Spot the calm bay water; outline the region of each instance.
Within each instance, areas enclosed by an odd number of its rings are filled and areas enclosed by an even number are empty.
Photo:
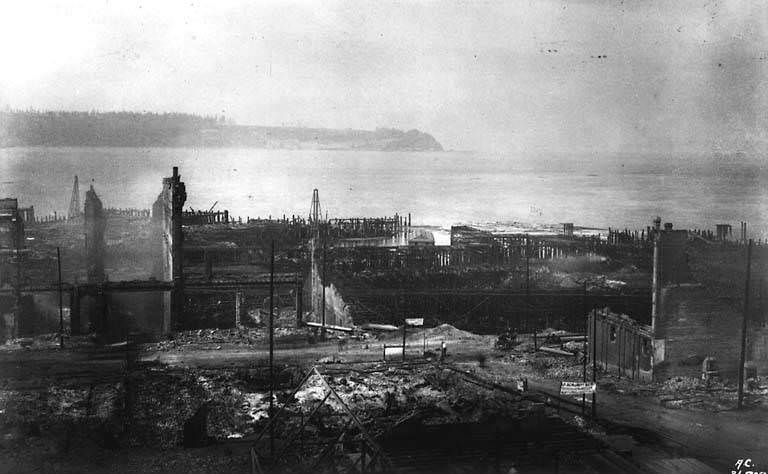
[[[319,189],[322,208],[330,217],[375,216],[412,213],[415,223],[448,227],[457,223],[493,223],[500,228],[518,221],[527,224],[554,224],[573,221],[577,226],[645,228],[656,214],[682,228],[713,228],[715,223],[749,222],[751,235],[756,238],[768,236],[768,173],[761,162],[744,158],[738,160],[690,155],[570,155],[558,154],[530,156],[465,152],[419,153],[239,149],[97,148],[0,148],[0,196],[17,196],[23,206],[34,205],[38,215],[67,212],[74,174],[78,174],[82,193],[92,183],[106,206],[149,208],[160,191],[162,177],[170,175],[172,166],[178,165],[188,193],[187,207],[206,210],[218,200],[217,209],[228,209],[236,217],[308,215],[313,188]]]

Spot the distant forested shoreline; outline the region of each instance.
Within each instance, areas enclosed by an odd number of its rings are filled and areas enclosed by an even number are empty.
[[[373,131],[346,129],[337,129],[236,125],[222,117],[177,113],[117,112],[84,112],[62,111],[51,112],[31,111],[0,111],[0,147],[33,146],[186,147],[250,147],[255,148],[408,151],[443,151],[442,146],[431,135],[415,130],[405,131],[388,128],[380,128]]]

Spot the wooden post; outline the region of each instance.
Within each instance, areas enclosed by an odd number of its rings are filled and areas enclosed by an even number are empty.
[[[530,300],[530,267],[529,265],[530,259],[529,238],[527,234],[525,239],[526,269],[526,290],[525,303],[526,309],[525,316],[526,330],[528,330],[529,326]]]
[[[405,361],[405,357],[406,339],[406,334],[407,322],[405,318],[404,317],[403,324],[403,343],[402,360]]]
[[[296,309],[297,327],[301,326],[303,319],[303,291],[302,280],[299,271],[296,274],[297,285],[296,290]]]
[[[270,456],[274,457],[274,391],[275,387],[274,376],[274,302],[274,262],[275,246],[274,239],[271,243],[270,285],[270,292],[269,301],[270,305],[269,318],[269,359],[270,389],[269,414],[270,420]]]
[[[637,353],[638,347],[638,340],[639,336],[636,332],[632,339],[633,343],[632,356],[632,379],[634,380],[636,376],[636,372],[639,361],[639,357]]]
[[[592,346],[593,355],[592,359],[593,371],[592,379],[593,383],[596,383],[596,374],[597,364],[596,359],[597,355],[596,350],[597,343],[596,345],[597,334],[596,336],[597,320],[596,307],[593,307],[592,316],[593,317],[592,332],[593,337],[591,342],[593,347]],[[597,393],[593,392],[592,397],[592,418],[596,418],[596,394]]]
[[[322,289],[322,315],[321,336],[321,340],[325,340],[326,336],[326,290],[325,290],[327,282],[326,276],[327,268],[326,262],[327,260],[327,237],[323,243],[323,262]]]
[[[62,289],[62,281],[61,262],[60,249],[61,248],[57,247],[57,256],[58,278],[58,292],[59,300],[60,332],[60,348],[63,348],[64,344],[64,339],[63,334],[64,330],[63,319],[63,312]]]
[[[759,280],[759,315],[760,313],[762,319],[761,323],[764,325],[766,321],[765,320],[765,315],[763,303],[763,291],[764,283],[763,278],[762,276]]]
[[[607,340],[604,336],[601,341],[602,355],[603,367],[606,374],[609,372],[608,367],[608,347],[610,336],[610,332]],[[604,318],[604,322],[607,322],[607,318]]]
[[[617,375],[619,380],[621,379],[622,369],[622,341],[623,335],[622,326],[618,324],[617,333]]]
[[[240,326],[240,322],[241,304],[242,293],[240,291],[236,291],[235,294],[235,316],[234,320],[235,326],[236,328]]]
[[[587,360],[587,343],[589,332],[589,317],[587,312],[585,328],[585,336],[583,344],[583,382],[586,382]],[[584,414],[586,410],[586,395],[582,393],[582,414]],[[586,288],[586,281],[585,283],[585,290]]]
[[[77,286],[73,286],[70,292],[70,326],[72,335],[80,335],[81,328],[80,313],[80,303],[79,290]]]
[[[738,371],[738,409],[742,409],[744,395],[743,391],[744,379],[744,369],[746,354],[746,344],[747,322],[749,311],[750,275],[751,277],[751,254],[753,242],[750,238],[747,245],[746,263],[745,294],[744,299],[741,339],[740,357]]]

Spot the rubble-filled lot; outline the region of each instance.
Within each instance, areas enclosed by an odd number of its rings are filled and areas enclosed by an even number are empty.
[[[37,390],[0,389],[0,454],[17,470],[83,467],[98,468],[82,459],[72,459],[85,448],[96,453],[94,459],[109,468],[109,461],[101,454],[112,451],[115,459],[148,455],[148,450],[176,452],[181,446],[220,444],[252,437],[268,424],[268,367],[207,370],[150,366],[136,367],[117,382],[64,386],[51,381]],[[373,435],[377,436],[404,420],[424,419],[426,423],[444,423],[481,420],[496,416],[511,416],[525,409],[525,402],[489,390],[481,390],[462,382],[455,372],[438,368],[431,364],[419,364],[397,367],[380,364],[334,364],[325,366],[325,378]],[[314,376],[291,398],[292,388],[298,384],[306,368],[278,367],[278,385],[274,400],[276,410],[289,405],[307,415],[323,396],[321,380]],[[331,416],[343,412],[338,402],[329,402],[318,423],[309,424],[306,430],[329,430],[340,420]],[[190,439],[189,431],[202,418],[205,435],[200,439]],[[152,461],[148,471],[169,469],[169,464]],[[176,468],[187,462],[176,458]],[[207,448],[198,452],[202,455],[208,452]],[[309,447],[306,457],[314,453]],[[125,460],[126,466],[135,461]]]
[[[101,462],[105,471],[120,470],[145,457],[149,467],[146,471],[176,471],[167,463],[192,466],[192,472],[211,472],[207,469],[194,468],[195,452],[181,453],[159,463],[166,450],[177,450],[185,445],[185,428],[202,408],[207,422],[207,435],[212,440],[222,440],[252,434],[258,422],[264,423],[268,401],[263,392],[265,369],[195,370],[151,366],[138,368],[127,373],[116,382],[99,383],[98,379],[74,385],[61,384],[54,380],[41,380],[36,389],[16,390],[4,387],[0,390],[0,455],[13,473],[34,470],[48,471],[57,467],[77,473],[79,465],[98,470],[100,466],[79,457],[82,452],[95,453],[94,462]],[[294,382],[283,367],[278,373],[283,386]],[[123,466],[113,466],[105,452],[124,460]]]
[[[679,409],[714,411],[725,411],[737,409],[738,390],[736,381],[716,378],[707,381],[699,378],[687,377],[677,377],[661,382],[640,385],[623,383],[611,377],[604,377],[602,384],[604,388],[621,393],[650,395],[664,407]],[[746,379],[744,386],[744,406],[748,408],[761,406],[768,407],[768,380],[764,377]]]
[[[519,395],[479,388],[454,370],[427,363],[412,363],[393,365],[380,364],[353,366],[342,364],[326,367],[323,373],[313,373],[291,397],[278,396],[278,401],[283,411],[276,420],[276,443],[280,454],[277,460],[280,469],[295,465],[310,466],[321,459],[319,447],[311,443],[315,441],[327,442],[344,433],[348,440],[344,449],[356,450],[362,439],[381,439],[393,430],[406,426],[437,426],[473,423],[490,423],[529,416],[535,404]],[[265,438],[255,445],[259,453],[269,459],[270,447]],[[343,464],[346,459],[342,452],[330,454]],[[329,396],[331,388],[339,398]]]
[[[78,379],[44,367],[33,375],[17,369],[14,376],[25,378],[24,385],[0,381],[0,454],[11,472],[61,470],[75,472],[86,470],[128,471],[128,466],[149,472],[174,471],[207,472],[225,470],[228,462],[245,473],[250,463],[247,451],[251,439],[267,427],[269,404],[269,368],[264,365],[264,330],[238,329],[188,331],[174,334],[173,338],[139,345],[139,361],[131,361],[118,351],[99,353],[101,357],[115,357],[116,367],[90,376],[83,368]],[[511,389],[524,378],[536,389],[556,393],[560,381],[581,381],[584,373],[583,343],[572,344],[573,356],[534,351],[533,339],[519,334],[510,349],[495,349],[496,336],[480,336],[446,324],[433,328],[408,330],[408,361],[371,362],[381,358],[381,344],[399,344],[403,333],[390,332],[359,346],[320,345],[323,351],[311,351],[305,340],[285,352],[276,367],[275,409],[293,414],[279,424],[278,445],[288,442],[290,433],[300,432],[303,440],[332,438],[347,419],[342,405],[332,397],[301,430],[301,423],[327,394],[323,380],[313,376],[291,396],[311,366],[317,364],[324,378],[375,439],[398,427],[413,423],[424,426],[479,422],[518,417],[532,409],[532,401],[508,392],[468,381],[473,375]],[[646,401],[657,407],[714,411],[729,410],[735,406],[735,384],[682,378],[654,384],[635,382],[600,372],[598,381],[600,393]],[[51,336],[28,341],[12,341],[5,349],[5,361],[49,353],[54,359],[69,354],[56,348]],[[764,405],[768,392],[764,378],[747,381],[746,407]],[[154,354],[170,354],[190,362],[202,354],[214,355],[215,364],[165,364],[151,361]],[[317,455],[317,447],[307,445],[293,451],[293,462],[305,462]],[[602,439],[607,436],[600,426],[574,417],[576,426]],[[439,365],[441,343],[446,341],[448,350],[443,365]],[[539,338],[537,346],[561,347]],[[286,328],[285,338],[296,337],[297,330]],[[419,354],[426,341],[428,359]],[[96,367],[103,363],[100,358],[92,360]],[[233,354],[247,357],[226,359]],[[587,379],[593,377],[587,365]],[[86,347],[84,354],[96,353]]]

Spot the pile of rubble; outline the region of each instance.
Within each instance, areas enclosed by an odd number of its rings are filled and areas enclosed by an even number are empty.
[[[716,378],[706,380],[690,377],[675,377],[666,381],[657,388],[658,397],[661,404],[671,408],[682,408],[712,411],[720,411],[733,409],[737,405],[738,391],[736,384],[728,381],[724,382]],[[768,381],[760,377],[747,379],[744,385],[744,405],[749,406],[760,405],[768,402]]]
[[[0,345],[0,352],[5,351],[32,350],[43,350],[56,349],[60,347],[60,335],[57,333],[48,333],[34,336],[8,339],[5,343]],[[96,343],[95,338],[91,336],[76,336],[64,335],[64,344],[65,348],[95,347]]]
[[[530,357],[524,360],[524,364],[530,367],[534,374],[546,378],[556,380],[581,380],[583,373],[583,366],[581,362],[574,358],[568,358],[555,356],[551,356],[545,353],[537,352]]]
[[[0,447],[6,449],[12,455],[25,447],[33,447],[39,455],[57,454],[75,442],[111,446],[121,430],[121,425],[115,416],[121,410],[124,397],[124,385],[118,382],[75,387],[54,385],[46,389],[30,390],[0,390]]]
[[[144,346],[145,350],[150,351],[160,351],[178,349],[191,345],[241,344],[252,344],[258,341],[263,341],[265,338],[264,332],[250,328],[244,329],[205,329],[182,331],[174,333],[155,343],[151,343]]]
[[[486,421],[501,416],[518,416],[521,410],[530,409],[530,403],[512,395],[491,390],[483,390],[465,380],[456,371],[429,365],[404,367],[373,367],[362,370],[349,370],[332,374],[312,374],[290,400],[282,398],[281,405],[291,414],[280,428],[286,432],[295,431],[305,418],[310,413],[324,400],[327,410],[321,413],[322,420],[317,422],[326,429],[334,426],[339,429],[344,420],[337,417],[345,414],[347,409],[359,419],[369,433],[375,437],[402,423],[441,424]],[[338,394],[339,398],[331,397],[327,398],[329,385]]]
[[[257,344],[265,344],[268,339],[267,331],[262,328],[241,327],[226,329],[201,329],[176,332],[157,342],[144,345],[144,350],[149,352],[156,351],[182,350],[189,347],[198,349],[202,346],[211,349],[220,349],[227,346],[231,347],[246,346]],[[304,328],[299,329],[286,327],[276,327],[274,331],[276,342],[306,341],[309,337],[311,330]]]
[[[429,342],[441,341],[452,342],[458,342],[462,341],[466,342],[491,343],[495,340],[495,336],[488,336],[480,335],[467,331],[459,329],[449,324],[442,324],[433,328],[429,328],[418,332],[414,331],[409,338],[409,340],[420,341],[424,339]]]

